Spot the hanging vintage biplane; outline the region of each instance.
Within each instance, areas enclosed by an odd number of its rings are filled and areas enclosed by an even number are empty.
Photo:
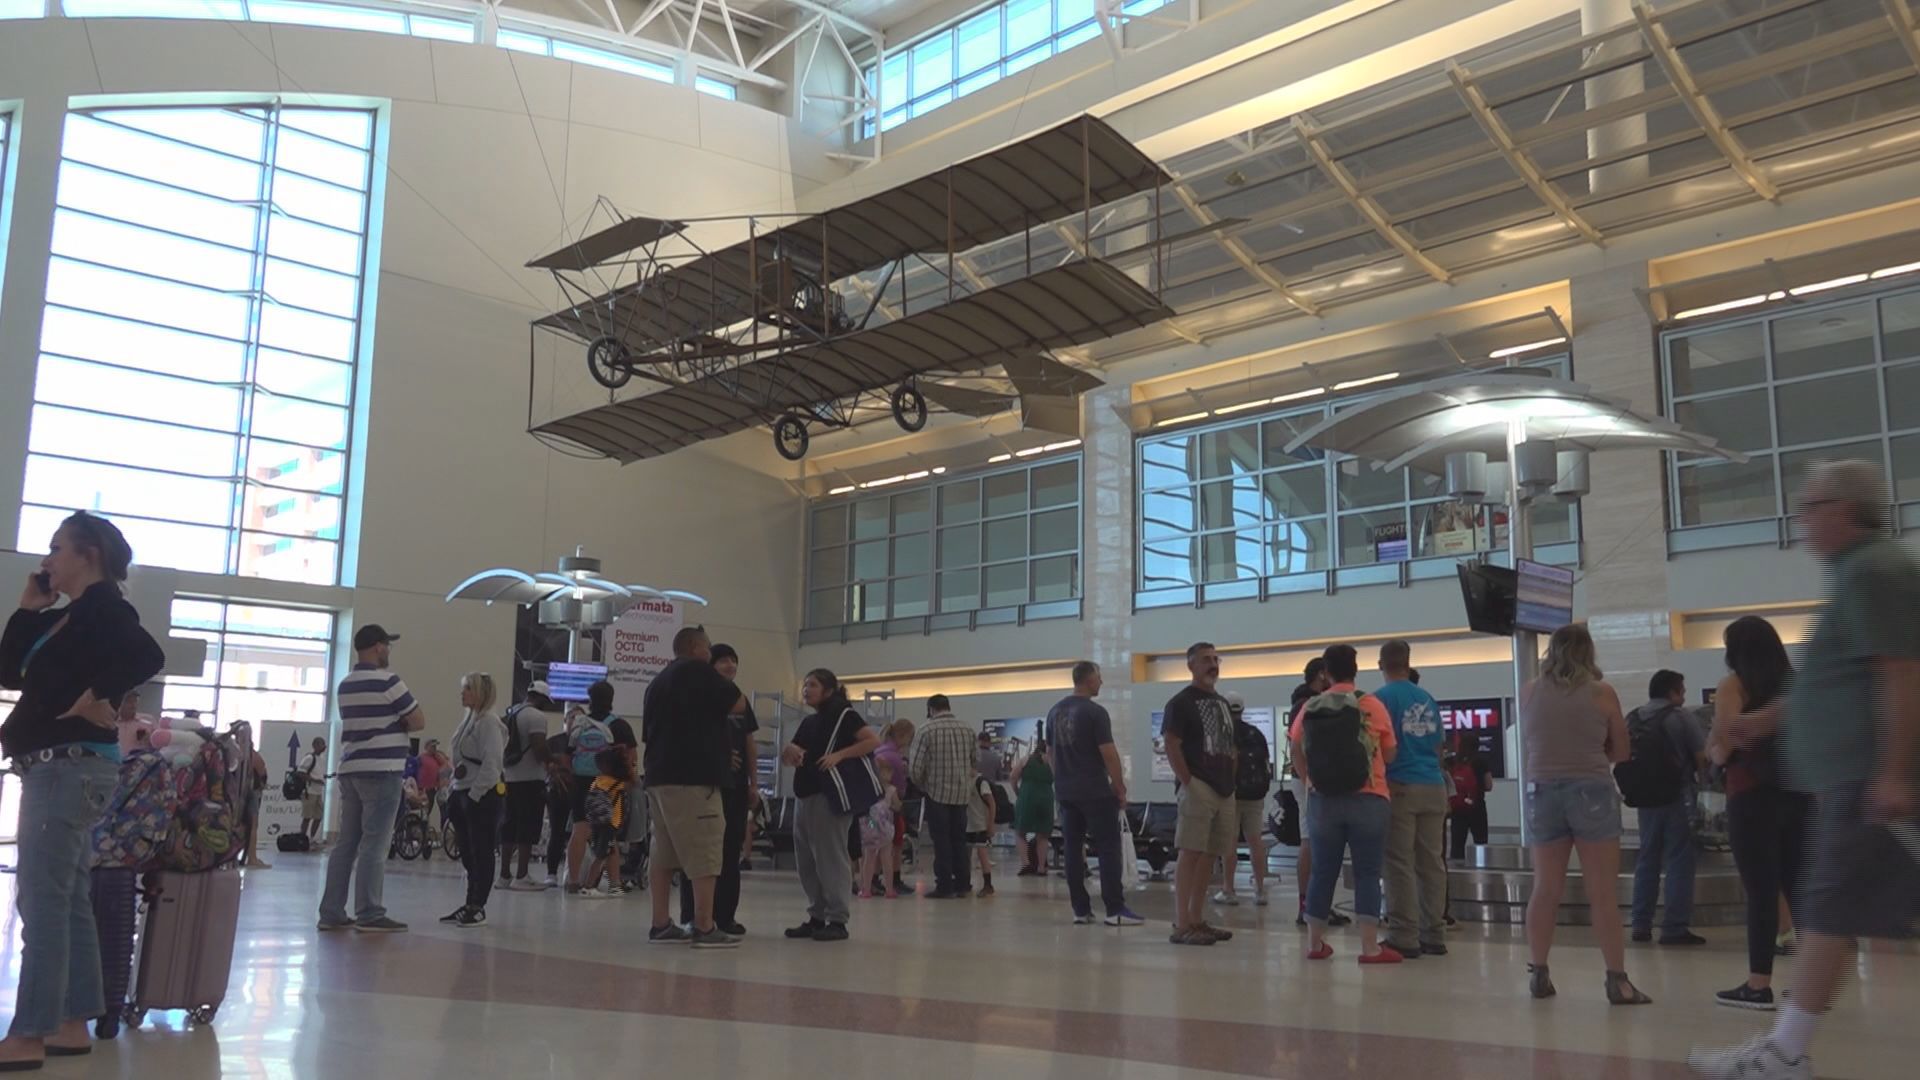
[[[527,265],[551,271],[569,303],[533,326],[571,341],[610,400],[598,407],[537,424],[528,419],[536,437],[562,440],[626,464],[759,425],[771,426],[777,451],[792,461],[804,456],[815,428],[845,428],[883,408],[908,432],[926,425],[930,403],[975,416],[1007,407],[1020,395],[1049,395],[1057,402],[1101,383],[1098,377],[1046,354],[1152,324],[1172,314],[1153,291],[1090,250],[1093,208],[1165,185],[1167,174],[1109,126],[1087,116],[981,156],[832,210],[769,228],[765,218],[745,218],[747,239],[710,252],[691,240],[688,222],[626,216]],[[1063,258],[1034,263],[1032,235],[1072,218],[1080,243]],[[985,273],[958,258],[971,250],[1027,235],[1026,257],[1001,258]],[[1145,239],[1122,255],[1183,238],[1159,236],[1157,197],[1151,222],[1133,227]],[[619,395],[635,376],[660,385],[649,393]],[[1014,396],[979,388],[987,374],[1013,385]]]

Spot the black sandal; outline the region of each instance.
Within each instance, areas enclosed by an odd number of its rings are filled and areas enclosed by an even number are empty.
[[[1529,992],[1534,999],[1545,999],[1557,995],[1557,990],[1550,978],[1548,966],[1528,964],[1529,980]]]
[[[1632,984],[1624,971],[1608,971],[1606,975],[1606,996],[1611,1005],[1646,1005],[1652,1003],[1652,999]]]

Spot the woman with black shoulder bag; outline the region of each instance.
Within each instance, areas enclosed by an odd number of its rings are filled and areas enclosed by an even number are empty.
[[[116,785],[120,755],[116,727],[117,703],[160,672],[166,658],[122,593],[133,555],[120,530],[108,520],[80,511],[66,518],[55,532],[39,570],[29,575],[17,610],[0,637],[0,685],[21,693],[0,732],[0,746],[21,779],[15,900],[23,924],[13,1025],[0,1047],[0,1071],[39,1070],[46,1058],[86,1055],[92,1050],[86,1020],[104,1012],[104,995],[99,936],[89,895],[90,835]]]
[[[793,792],[796,799],[793,829],[797,869],[808,900],[808,921],[785,931],[786,938],[832,941],[846,940],[852,898],[851,867],[847,838],[853,819],[885,794],[869,757],[880,744],[880,736],[849,703],[846,692],[832,672],[818,668],[807,675],[802,688],[803,701],[815,711],[803,721],[781,755],[783,763],[793,768]]]
[[[462,928],[476,928],[486,925],[485,909],[493,887],[500,808],[504,793],[503,776],[506,728],[495,712],[496,690],[492,677],[484,672],[466,674],[461,683],[461,700],[467,712],[450,742],[453,773],[445,814],[454,826],[466,874],[465,903],[438,921]]]

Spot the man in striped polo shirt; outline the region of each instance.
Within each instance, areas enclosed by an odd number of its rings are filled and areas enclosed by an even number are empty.
[[[382,901],[384,867],[402,795],[402,773],[409,750],[409,733],[424,729],[426,716],[402,680],[388,670],[391,644],[399,639],[375,623],[360,627],[353,638],[357,664],[337,688],[341,723],[337,794],[341,810],[340,835],[329,857],[317,928],[324,931],[352,928],[361,932],[386,933],[406,931],[406,925],[387,917]],[[350,920],[345,908],[349,881],[353,880],[355,911]]]

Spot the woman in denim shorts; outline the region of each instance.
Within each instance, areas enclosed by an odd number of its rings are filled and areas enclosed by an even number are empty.
[[[1628,757],[1630,748],[1620,700],[1597,666],[1594,643],[1585,625],[1564,626],[1552,635],[1540,677],[1522,689],[1520,704],[1526,769],[1524,804],[1535,876],[1526,919],[1530,952],[1530,992],[1536,999],[1555,995],[1547,963],[1554,936],[1570,855],[1577,848],[1594,928],[1607,966],[1606,995],[1616,1005],[1648,1004],[1651,1000],[1632,985],[1624,970],[1625,941],[1616,898],[1622,828],[1621,803],[1610,767]]]

